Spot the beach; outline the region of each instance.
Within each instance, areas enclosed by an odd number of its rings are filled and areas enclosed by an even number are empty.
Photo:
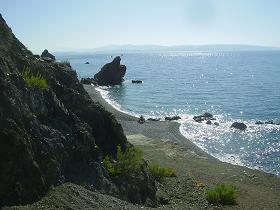
[[[111,112],[122,126],[129,142],[139,147],[143,150],[145,159],[149,162],[156,162],[175,169],[177,177],[167,179],[166,189],[162,188],[159,191],[165,192],[165,196],[169,196],[169,203],[170,207],[179,208],[179,204],[188,203],[201,209],[205,203],[201,205],[196,203],[206,202],[204,199],[200,199],[205,189],[221,183],[232,184],[237,187],[238,193],[238,205],[227,207],[230,209],[280,209],[280,179],[273,175],[258,170],[254,170],[244,167],[222,162],[211,156],[203,151],[181,134],[179,128],[180,124],[176,122],[164,121],[155,122],[151,121],[147,121],[143,124],[139,124],[136,117],[124,113],[117,110],[109,104],[93,86],[89,85],[84,85],[84,87],[94,102],[99,103],[108,111]],[[184,183],[184,189],[181,189],[180,184]],[[192,180],[188,186],[186,180]],[[173,191],[178,188],[178,192]]]

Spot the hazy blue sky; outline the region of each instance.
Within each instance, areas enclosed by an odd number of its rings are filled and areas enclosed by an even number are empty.
[[[280,0],[79,0],[49,0],[45,1],[35,0],[0,0],[0,12],[12,28],[16,36],[33,52],[39,52],[46,48],[55,51],[70,50],[99,47],[104,45],[117,44],[141,44],[176,45],[227,44],[248,44],[280,47]]]

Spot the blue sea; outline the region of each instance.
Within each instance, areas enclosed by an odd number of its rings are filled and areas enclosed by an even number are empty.
[[[181,133],[206,152],[223,161],[265,171],[280,176],[280,125],[255,125],[256,120],[280,122],[280,51],[236,51],[232,52],[176,52],[124,53],[121,62],[127,66],[127,72],[122,86],[98,88],[104,98],[119,110],[138,116],[143,115],[147,117],[162,117],[176,115],[181,116],[183,120],[179,120]],[[97,54],[60,56],[60,60],[68,60],[77,72],[79,77],[93,77],[105,63],[110,62],[114,56],[120,54],[108,53],[95,53]],[[206,112],[213,113],[219,126],[197,123],[192,120],[193,116],[202,114]],[[244,132],[230,128],[231,124],[236,121],[244,122],[248,127]],[[143,80],[143,84],[132,84],[132,79]],[[89,60],[89,65],[83,64]]]

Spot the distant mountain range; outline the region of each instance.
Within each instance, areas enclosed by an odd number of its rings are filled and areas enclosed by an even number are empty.
[[[120,53],[135,52],[145,52],[168,51],[274,51],[279,50],[280,52],[280,48],[274,47],[259,46],[251,45],[242,45],[230,44],[222,45],[224,44],[220,44],[216,45],[177,45],[171,46],[149,45],[109,45],[97,48],[89,49],[81,49],[73,51],[65,52],[56,52],[55,55],[80,54],[88,53],[105,52],[116,52]]]

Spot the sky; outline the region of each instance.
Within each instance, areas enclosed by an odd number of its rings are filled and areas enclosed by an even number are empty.
[[[34,0],[0,0],[0,12],[17,37],[34,53],[39,53],[46,48],[52,51],[69,51],[95,48],[108,45],[121,45],[125,44],[144,45],[194,45],[217,44],[241,44],[280,47],[280,0],[274,0],[79,0],[50,0],[46,1]]]

